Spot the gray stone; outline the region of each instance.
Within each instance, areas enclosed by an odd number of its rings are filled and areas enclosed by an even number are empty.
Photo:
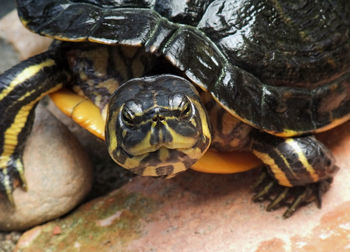
[[[17,54],[14,50],[12,46],[7,43],[6,41],[1,38],[0,39],[0,58],[2,59],[0,62],[0,73],[1,73],[18,63],[19,59]]]
[[[86,150],[93,162],[94,176],[94,183],[91,192],[88,197],[91,199],[105,194],[119,187],[128,182],[130,178],[134,176],[134,174],[118,165],[111,159],[107,150],[107,147],[105,142],[83,128],[72,120],[72,119],[61,112],[49,98],[47,108],[47,109],[70,130],[79,141],[85,150]]]
[[[36,225],[63,215],[76,206],[87,194],[90,190],[92,183],[92,167],[89,159],[74,136],[68,131],[64,125],[60,122],[45,109],[39,106],[36,112],[36,118],[34,124],[32,133],[28,139],[24,154],[25,175],[27,180],[28,190],[26,193],[22,188],[16,188],[13,194],[16,207],[14,209],[4,202],[0,202],[0,230],[23,230]]]

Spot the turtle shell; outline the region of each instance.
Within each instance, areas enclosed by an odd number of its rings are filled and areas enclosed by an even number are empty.
[[[182,71],[187,78],[204,90],[211,93],[214,99],[233,115],[255,127],[276,135],[287,136],[325,130],[349,119],[350,99],[350,41],[349,37],[350,19],[350,4],[347,0],[329,1],[308,0],[292,1],[245,0],[241,1],[217,0],[210,1],[186,0],[101,0],[17,0],[18,12],[23,23],[31,30],[42,35],[65,41],[87,41],[106,44],[119,44],[145,47],[147,51],[163,56]]]

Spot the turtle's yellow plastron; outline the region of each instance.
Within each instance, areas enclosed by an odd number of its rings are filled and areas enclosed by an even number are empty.
[[[91,101],[72,92],[66,89],[61,89],[60,91],[50,94],[51,99],[60,110],[65,114],[73,119],[77,123],[91,133],[103,140],[104,140],[104,134],[105,122],[101,116],[99,108],[92,103]]]
[[[224,174],[237,173],[247,171],[257,167],[261,165],[261,161],[254,156],[254,155],[249,152],[241,151],[243,152],[217,152],[213,150],[210,150],[205,153],[203,157],[196,162],[192,167],[192,169],[200,172],[211,173]]]
[[[105,122],[101,116],[99,108],[95,106],[92,102],[66,89],[62,89],[59,91],[49,95],[58,108],[84,128],[101,139],[104,139],[104,134]],[[201,159],[192,166],[193,169],[200,172],[225,174],[243,172],[254,168],[260,165],[262,163],[255,156],[247,152],[228,152],[222,153],[210,150],[209,149]]]

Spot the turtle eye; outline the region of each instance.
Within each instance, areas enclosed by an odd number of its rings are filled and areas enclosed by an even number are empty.
[[[141,113],[142,113],[142,105],[132,100],[129,101],[128,102],[127,101],[122,109],[122,118],[123,122],[131,126],[136,124],[137,115]]]
[[[122,111],[122,119],[126,124],[133,125],[134,123],[134,119],[136,117],[132,114],[130,110],[124,108]]]
[[[179,111],[179,116],[182,118],[189,116],[191,113],[191,103],[187,96],[186,96],[182,94],[176,94],[171,97],[170,98],[170,106],[175,110]]]

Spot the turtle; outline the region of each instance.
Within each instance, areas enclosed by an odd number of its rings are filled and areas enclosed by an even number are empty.
[[[0,189],[11,201],[14,181],[19,180],[26,189],[22,154],[26,139],[30,133],[35,105],[43,96],[66,87],[87,98],[97,105],[106,121],[105,140],[110,155],[117,164],[141,176],[171,177],[190,168],[211,146],[220,151],[249,150],[266,166],[257,183],[258,190],[253,199],[271,201],[267,209],[272,210],[285,204],[289,206],[283,216],[290,217],[299,206],[315,201],[320,207],[322,194],[327,191],[338,168],[331,151],[315,138],[314,133],[325,131],[347,121],[350,116],[350,39],[350,5],[347,0],[331,1],[301,0],[297,1],[275,0],[244,0],[240,1],[220,0],[127,0],[16,0],[19,17],[25,27],[36,33],[56,40],[49,50],[22,62],[0,75],[0,145],[1,149]]]

